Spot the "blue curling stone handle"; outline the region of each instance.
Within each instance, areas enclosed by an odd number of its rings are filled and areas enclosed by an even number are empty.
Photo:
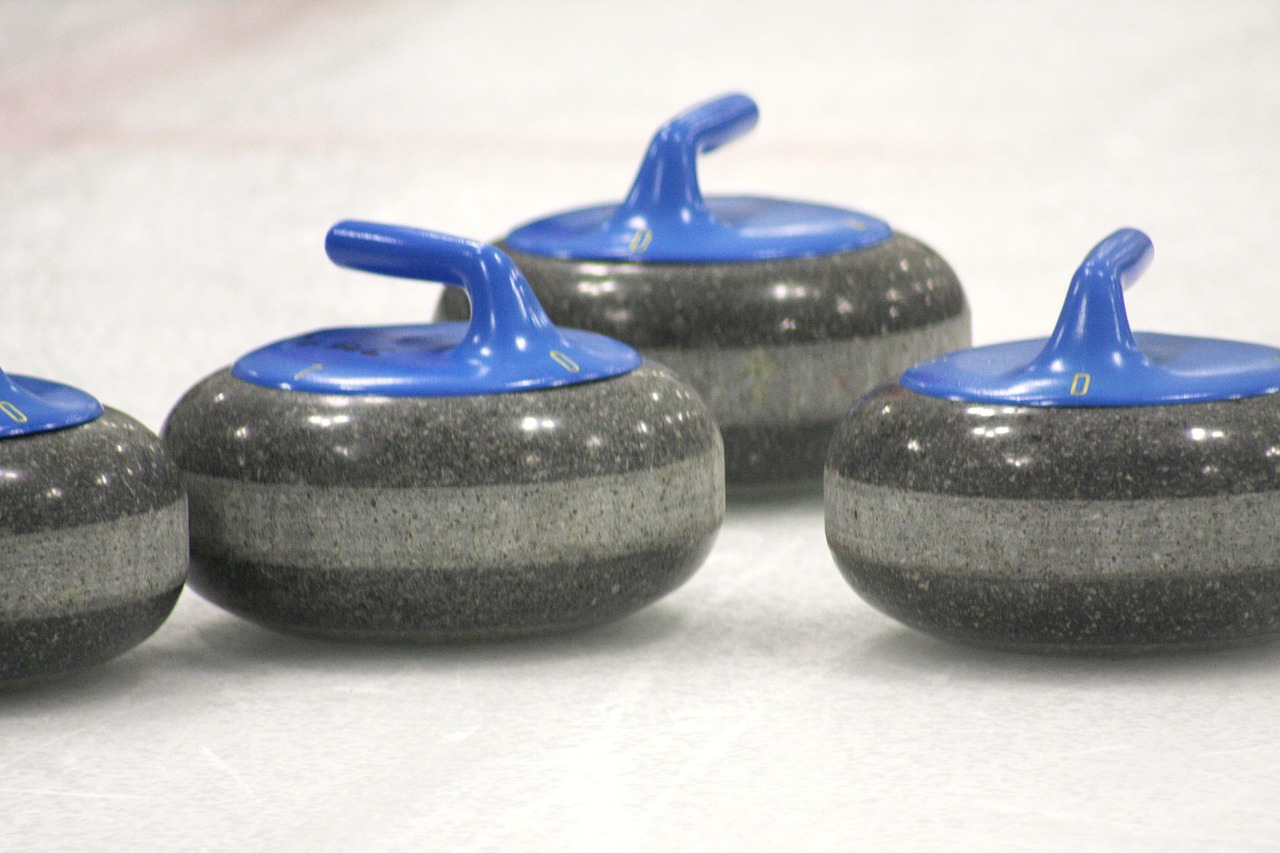
[[[379,274],[439,282],[465,288],[473,306],[471,322],[375,327],[325,329],[271,344],[239,358],[231,370],[236,378],[262,386],[309,393],[393,396],[460,396],[514,392],[571,385],[621,375],[637,368],[643,359],[633,349],[608,337],[576,330],[561,330],[551,323],[524,277],[507,255],[493,246],[417,228],[345,220],[330,228],[325,249],[336,264]]]
[[[860,213],[823,205],[758,197],[703,197],[698,180],[696,158],[748,132],[758,121],[758,107],[749,96],[732,92],[694,106],[668,121],[654,136],[630,191],[623,203],[591,207],[554,215],[517,228],[503,242],[510,248],[527,253],[558,258],[677,263],[738,262],[818,256],[866,248],[889,238],[893,232],[885,222]]]
[[[0,372],[0,438],[28,435],[60,429],[93,421],[103,414],[103,408],[99,401],[85,392],[70,386],[38,378]]]
[[[1135,229],[1120,229],[1093,248],[1073,277],[1057,326],[1051,338],[999,344],[951,353],[913,367],[902,375],[901,386],[917,393],[959,401],[1032,406],[1141,406],[1213,401],[1257,396],[1280,391],[1280,349],[1242,342],[1131,331],[1122,293],[1150,263],[1154,249],[1147,235]]]

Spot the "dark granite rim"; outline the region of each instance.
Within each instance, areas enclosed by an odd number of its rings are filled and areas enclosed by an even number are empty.
[[[183,589],[181,584],[171,590],[141,600],[48,619],[24,619],[0,623],[0,686],[15,687],[52,678],[114,658],[136,646],[156,631],[172,611]]]
[[[1118,500],[1229,495],[1280,489],[1280,394],[1226,401],[1143,407],[1052,408],[1003,406],[949,401],[912,393],[895,384],[879,388],[860,401],[835,432],[827,462],[828,472],[849,480],[911,491],[988,498]]]
[[[1209,649],[1280,635],[1280,589],[1276,569],[1257,569],[1230,573],[1092,577],[1081,579],[1043,577],[1032,580],[960,577],[941,572],[852,559],[833,549],[840,572],[859,595],[878,609],[908,626],[950,641],[989,648],[1051,654],[1133,655],[1159,649]]]
[[[528,279],[545,310],[558,325],[602,333],[639,348],[782,345],[875,336],[936,324],[960,315],[968,306],[955,273],[936,252],[912,237],[897,232],[886,241],[861,250],[816,257],[744,263],[672,264],[568,260],[516,252],[502,245]],[[462,290],[449,287],[442,296],[437,317],[458,321],[469,317],[469,305]]]
[[[117,410],[107,407],[102,417],[88,423],[54,431],[0,440],[0,467],[7,475],[0,478],[0,535],[18,535],[106,522],[167,507],[184,496],[179,473],[169,460],[156,436],[138,421]]]
[[[199,383],[175,406],[161,434],[180,469],[209,476],[263,483],[305,483],[318,486],[371,487],[454,487],[555,481],[657,468],[709,453],[719,441],[713,419],[696,393],[665,368],[648,361],[633,372],[607,380],[539,391],[466,397],[398,398],[307,394],[260,387],[233,378],[225,368]]]
[[[494,570],[455,572],[424,570],[358,573],[254,564],[193,556],[189,583],[199,594],[219,606],[267,628],[305,635],[355,640],[425,642],[495,640],[564,632],[615,621],[661,598],[687,581],[709,554],[719,529],[688,543],[571,566],[515,571]]]

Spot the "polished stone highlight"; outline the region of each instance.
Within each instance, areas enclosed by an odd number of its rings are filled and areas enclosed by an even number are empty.
[[[1280,398],[1272,396],[1186,405],[1107,408],[1039,408],[956,402],[921,396],[891,385],[869,396],[853,410],[834,437],[826,474],[827,539],[844,576],[868,601],[907,624],[955,641],[1027,651],[1110,654],[1231,644],[1280,632],[1280,533],[1273,522],[1280,510]]]
[[[615,379],[541,391],[462,397],[392,398],[308,394],[251,386],[221,371],[190,390],[171,415],[163,435],[185,475],[192,506],[192,587],[226,608],[271,627],[344,638],[418,640],[483,639],[569,629],[616,619],[666,594],[688,578],[705,557],[723,519],[723,452],[713,421],[698,397],[664,368],[649,364]]]

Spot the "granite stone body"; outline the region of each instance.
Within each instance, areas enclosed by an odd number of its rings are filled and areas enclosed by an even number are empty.
[[[668,367],[694,386],[711,409],[724,437],[727,479],[732,487],[819,481],[831,433],[850,406],[871,387],[894,379],[906,368],[924,358],[969,345],[970,323],[966,300],[953,271],[934,251],[911,237],[897,233],[888,240],[861,250],[817,257],[736,263],[641,263],[559,259],[505,249],[523,272],[550,317],[559,325],[597,332],[623,341]],[[470,314],[465,293],[451,287],[441,299],[439,317],[462,320]]]
[[[457,397],[370,397],[289,392],[248,384],[222,370],[192,388],[171,414],[163,435],[184,476],[191,502],[193,587],[223,607],[272,628],[344,638],[422,641],[484,639],[563,630],[612,621],[653,601],[685,582],[709,552],[724,514],[722,445],[711,416],[697,395],[665,368],[649,364],[612,379],[538,391]]]
[[[1280,395],[1180,405],[1077,408],[1024,407],[950,401],[911,393],[896,385],[879,389],[856,405],[834,436],[825,474],[827,539],[845,578],[869,603],[911,626],[954,641],[1038,652],[1120,654],[1159,648],[1192,648],[1235,643],[1280,632],[1280,412]]]
[[[170,613],[182,589],[187,570],[187,506],[178,471],[167,458],[157,438],[133,418],[108,408],[102,416],[83,425],[0,440],[0,655],[0,685],[45,678],[106,660],[133,647],[155,631]]]

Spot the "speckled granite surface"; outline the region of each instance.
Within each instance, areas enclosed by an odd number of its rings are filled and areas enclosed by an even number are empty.
[[[549,315],[559,325],[602,333],[631,344],[647,356],[672,368],[705,398],[723,432],[729,486],[746,487],[820,481],[827,444],[835,423],[862,394],[924,358],[970,344],[969,308],[954,272],[933,250],[910,236],[897,235],[863,250],[820,257],[744,263],[650,264],[555,259],[506,249],[530,282]],[[442,319],[464,319],[470,315],[464,291],[450,287],[442,296],[438,312]]]
[[[135,420],[111,408],[101,417],[83,425],[0,441],[0,655],[0,684],[44,678],[106,660],[131,648],[155,631],[174,607],[187,573],[187,506],[177,472],[153,434]]]
[[[560,630],[608,621],[636,610],[684,582],[707,555],[724,514],[722,448],[710,416],[698,396],[658,365],[647,365],[617,378],[543,391],[466,397],[392,398],[308,394],[258,387],[219,372],[192,389],[176,407],[164,430],[165,441],[182,469],[191,498],[193,586],[216,603],[269,626],[347,638],[432,640],[490,638]]]
[[[0,364],[89,389],[155,430],[193,381],[258,345],[307,329],[428,320],[436,288],[369,276],[359,286],[322,256],[318,237],[338,218],[360,216],[485,236],[566,205],[617,199],[656,120],[715,92],[740,88],[758,100],[764,118],[750,137],[702,159],[704,192],[769,192],[864,209],[929,242],[963,279],[979,344],[1038,335],[1062,304],[1063,275],[1106,227],[1139,224],[1160,244],[1158,264],[1128,297],[1140,328],[1280,343],[1280,241],[1275,238],[1280,181],[1280,10],[1273,1],[1075,0],[949,4],[928,0],[793,3],[655,0],[641,11],[565,0],[335,3],[120,0],[14,0],[0,5],[0,223]],[[600,628],[528,642],[406,648],[327,642],[256,628],[192,593],[147,643],[82,676],[7,695],[0,711],[0,836],[16,834],[24,851],[309,849],[678,850],[708,840],[722,849],[1023,850],[1057,846],[1106,851],[1266,850],[1280,834],[1280,644],[1120,660],[1008,655],[936,640],[883,615],[852,592],[831,561],[819,500],[732,503],[709,559],[683,587],[631,617]]]
[[[895,384],[862,401],[836,433],[826,471],[827,540],[846,579],[873,604],[912,626],[958,641],[1036,651],[1122,654],[1162,647],[1196,647],[1239,642],[1280,633],[1280,535],[1272,521],[1280,510],[1280,396],[1197,404],[1114,408],[1032,408],[946,401],[907,392]]]

